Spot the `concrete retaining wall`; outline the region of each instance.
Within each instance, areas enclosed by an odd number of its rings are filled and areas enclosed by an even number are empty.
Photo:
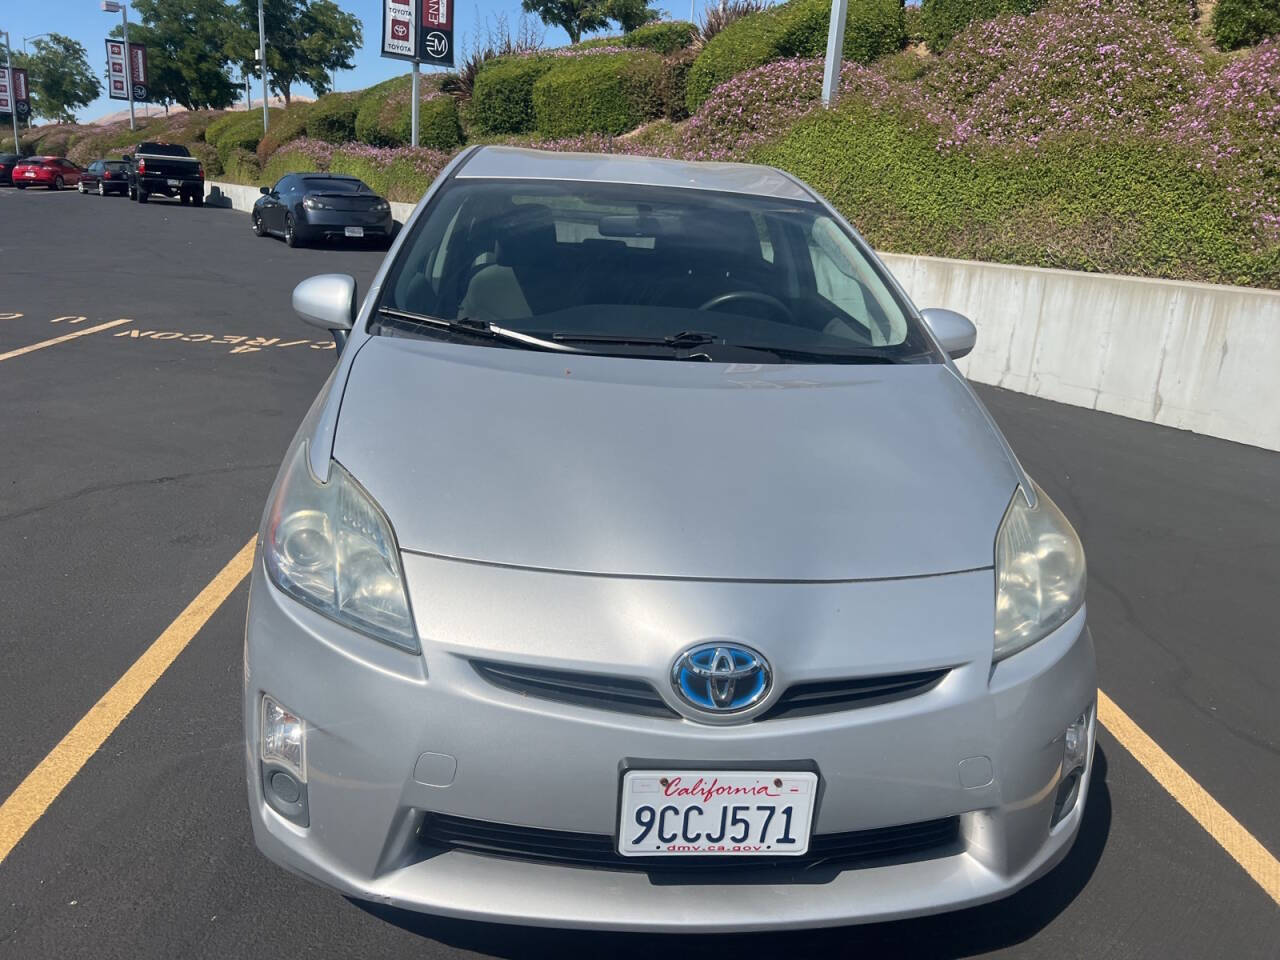
[[[882,253],[883,258],[919,307],[948,307],[968,315],[978,327],[977,347],[957,365],[970,379],[1045,398],[1280,451],[1280,292]],[[208,203],[248,212],[259,194],[257,188],[210,181]],[[403,224],[414,208],[412,204],[392,203],[393,216]]]
[[[1073,272],[884,253],[883,258],[919,307],[948,307],[968,315],[979,329],[975,351],[957,364],[970,379],[1024,393],[1280,451],[1280,292],[1234,287]]]

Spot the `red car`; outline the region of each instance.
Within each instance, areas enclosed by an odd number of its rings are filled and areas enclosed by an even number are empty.
[[[13,185],[19,189],[24,189],[28,186],[43,186],[52,190],[78,185],[82,173],[81,168],[64,158],[44,156],[36,156],[23,159],[12,171]]]

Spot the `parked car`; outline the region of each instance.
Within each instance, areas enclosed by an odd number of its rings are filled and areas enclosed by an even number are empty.
[[[13,184],[12,171],[15,165],[19,163],[22,159],[19,155],[11,153],[0,153],[0,184]]]
[[[13,169],[12,173],[14,186],[21,190],[29,186],[43,186],[51,190],[57,190],[67,186],[77,185],[82,174],[81,168],[64,158],[48,156],[33,156],[22,159]]]
[[[155,141],[147,141],[139,144],[132,153],[124,158],[129,165],[128,180],[128,193],[131,200],[146,204],[153,193],[179,199],[181,203],[203,206],[205,193],[204,169],[202,163],[192,156],[185,146]]]
[[[390,204],[357,177],[334,174],[298,174],[285,175],[272,187],[264,187],[251,212],[251,226],[256,236],[279,235],[291,247],[322,239],[341,238],[372,239],[386,244],[396,232]]]
[[[974,348],[975,326],[951,310],[918,310],[865,240],[802,181],[768,167],[483,147],[462,152],[431,186],[360,305],[354,278],[327,273],[297,286],[292,305],[305,321],[351,338],[286,454],[263,516],[246,623],[243,714],[250,813],[256,844],[272,860],[352,897],[459,917],[549,926],[661,931],[736,931],[896,919],[988,902],[1021,889],[1062,861],[1080,829],[1092,774],[1097,692],[1081,542],[1062,513],[1026,473],[953,360]]]
[[[123,160],[99,160],[89,164],[80,178],[79,193],[97,192],[101,197],[114,193],[124,195],[128,193],[128,178],[129,164]]]

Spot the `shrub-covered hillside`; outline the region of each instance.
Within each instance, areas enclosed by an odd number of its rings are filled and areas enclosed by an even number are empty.
[[[274,113],[264,138],[260,113],[184,114],[149,121],[144,136],[185,143],[204,160],[209,177],[268,183],[291,170],[332,170],[357,174],[393,200],[414,201],[458,148],[480,142],[773,163],[802,177],[831,199],[877,247],[894,251],[1280,288],[1280,35],[1271,15],[1275,0],[1222,0],[1203,18],[1192,0],[926,0],[904,9],[901,0],[851,0],[840,96],[832,111],[819,105],[828,0],[795,0],[765,8],[756,0],[729,0],[710,8],[705,23],[664,22],[554,50],[508,44],[476,54],[454,74],[423,78],[420,149],[409,148],[410,78],[398,77],[360,92],[333,94]],[[24,152],[64,153],[80,162],[112,154],[143,137],[117,125],[39,127],[23,137]]]

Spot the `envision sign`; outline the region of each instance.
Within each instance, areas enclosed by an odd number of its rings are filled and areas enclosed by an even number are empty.
[[[453,0],[383,0],[382,56],[448,67],[454,66],[453,37]]]
[[[7,114],[15,112],[18,118],[24,120],[30,115],[27,81],[27,73],[25,69],[0,67],[0,113]]]

